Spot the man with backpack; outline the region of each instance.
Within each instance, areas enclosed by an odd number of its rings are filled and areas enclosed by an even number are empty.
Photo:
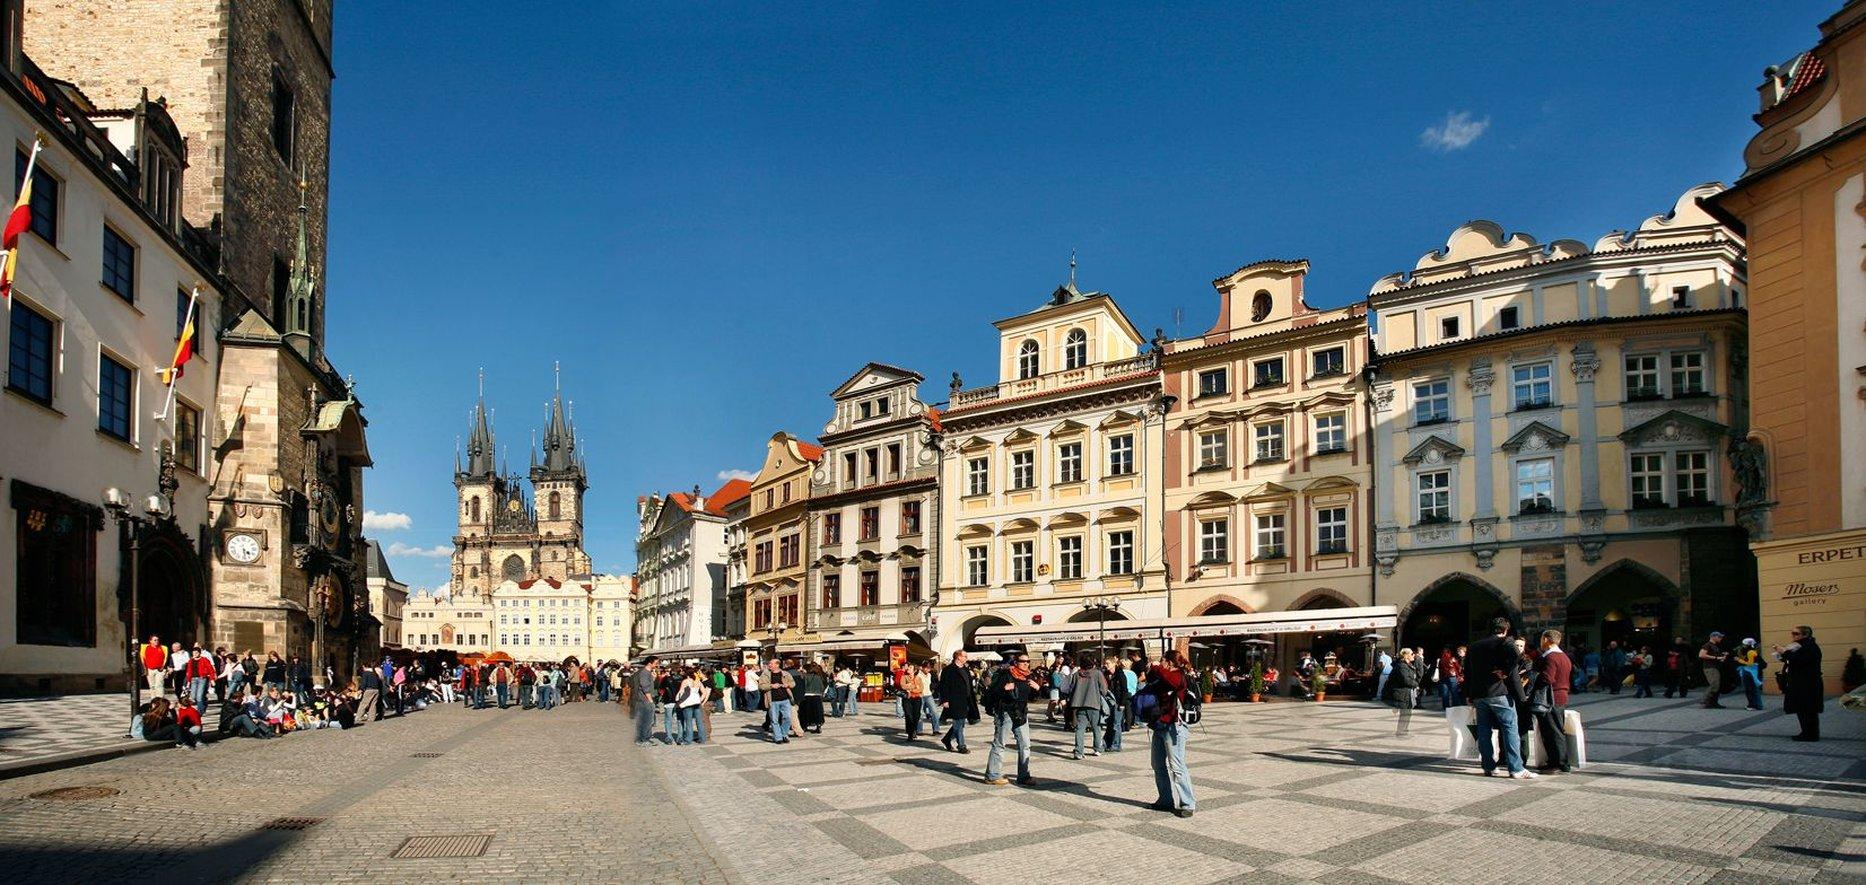
[[[984,694],[987,709],[994,717],[994,735],[988,756],[986,782],[997,787],[1011,783],[1003,775],[1003,755],[1007,741],[1015,740],[1017,754],[1018,784],[1028,786],[1036,784],[1029,772],[1030,748],[1027,704],[1041,687],[1031,672],[1030,659],[1027,652],[1018,652],[1010,666],[992,672]]]
[[[1152,732],[1152,749],[1151,758],[1158,798],[1151,807],[1157,810],[1172,811],[1180,818],[1189,818],[1194,814],[1196,803],[1185,753],[1189,722],[1197,721],[1198,695],[1188,691],[1193,675],[1187,666],[1184,652],[1171,648],[1149,673],[1147,683],[1137,694],[1135,700],[1137,719],[1146,722]]]

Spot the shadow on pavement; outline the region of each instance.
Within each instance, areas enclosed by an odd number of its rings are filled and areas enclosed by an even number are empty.
[[[8,883],[70,883],[81,879],[72,872],[82,868],[90,881],[134,881],[144,883],[231,883],[271,856],[286,849],[298,838],[295,832],[261,830],[234,839],[183,851],[170,846],[152,845],[146,850],[56,848],[44,849],[0,848],[0,864],[5,870]]]

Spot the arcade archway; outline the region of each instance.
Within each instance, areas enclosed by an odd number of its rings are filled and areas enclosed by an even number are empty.
[[[133,634],[142,637],[159,634],[165,642],[180,642],[187,646],[198,641],[206,645],[204,583],[198,561],[185,535],[158,530],[142,540],[138,579],[138,625]]]
[[[1579,585],[1566,601],[1564,623],[1564,645],[1571,648],[1605,649],[1609,642],[1618,642],[1623,647],[1649,646],[1659,650],[1667,646],[1679,620],[1679,592],[1674,584],[1647,566],[1630,560],[1620,560]]]
[[[1435,660],[1444,648],[1467,644],[1472,640],[1490,634],[1490,624],[1497,617],[1507,618],[1514,625],[1520,626],[1520,613],[1499,589],[1483,580],[1464,573],[1452,573],[1428,585],[1401,611],[1398,643],[1406,647],[1424,647],[1428,660]]]

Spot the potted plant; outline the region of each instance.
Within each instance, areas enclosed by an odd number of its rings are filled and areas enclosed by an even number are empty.
[[[1262,662],[1253,663],[1249,687],[1251,703],[1258,703],[1262,701],[1262,695],[1265,689],[1265,683]]]
[[[1207,667],[1200,675],[1200,693],[1202,702],[1209,703],[1212,701],[1215,682],[1211,668]]]
[[[1315,701],[1320,702],[1325,701],[1327,685],[1327,676],[1324,670],[1318,667],[1311,678]]]

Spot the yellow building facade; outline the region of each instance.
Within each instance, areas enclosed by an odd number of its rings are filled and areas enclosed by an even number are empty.
[[[1866,115],[1866,3],[1855,0],[1821,24],[1818,45],[1767,71],[1761,87],[1760,131],[1745,148],[1746,171],[1733,188],[1714,199],[1712,208],[1742,231],[1748,242],[1751,268],[1752,418],[1746,466],[1760,487],[1738,504],[1751,531],[1758,563],[1762,645],[1787,644],[1790,627],[1808,625],[1827,650],[1824,671],[1830,692],[1840,690],[1839,672],[1848,649],[1866,647],[1866,256],[1866,141],[1859,124]]]
[[[1631,233],[1613,232],[1589,245],[1569,239],[1545,244],[1487,221],[1468,222],[1408,271],[1378,280],[1368,301],[1374,318],[1373,447],[1376,456],[1374,604],[1398,606],[1400,643],[1433,649],[1484,634],[1486,621],[1501,613],[1527,629],[1565,625],[1573,644],[1604,648],[1608,641],[1653,645],[1755,622],[1748,559],[1734,509],[1737,494],[1726,452],[1747,430],[1744,244],[1699,204],[1722,189],[1715,184],[1691,188],[1667,214],[1652,217]]]
[[[1171,603],[1172,617],[1369,606],[1372,551],[1368,514],[1372,472],[1363,371],[1367,357],[1366,316],[1363,304],[1328,310],[1313,309],[1302,300],[1308,262],[1271,260],[1250,264],[1213,283],[1219,294],[1218,319],[1204,335],[1172,342],[1163,360],[1163,388],[1177,402],[1167,421],[1163,466],[1165,558],[1175,581]],[[1339,644],[1304,634],[1282,650],[1289,659],[1316,642],[1319,655]]]
[[[1000,382],[965,390],[955,374],[949,408],[942,414],[943,442],[940,479],[939,595],[929,625],[933,649],[944,656],[969,645],[980,627],[1163,617],[1169,612],[1160,526],[1164,424],[1158,360],[1163,338],[1150,347],[1108,294],[1078,290],[1072,278],[1036,310],[999,321]]]
[[[763,466],[751,485],[750,506],[744,526],[745,546],[749,563],[745,593],[747,638],[788,643],[803,641],[807,634],[807,582],[810,539],[806,521],[811,472],[822,456],[822,448],[780,431],[769,440]]]

